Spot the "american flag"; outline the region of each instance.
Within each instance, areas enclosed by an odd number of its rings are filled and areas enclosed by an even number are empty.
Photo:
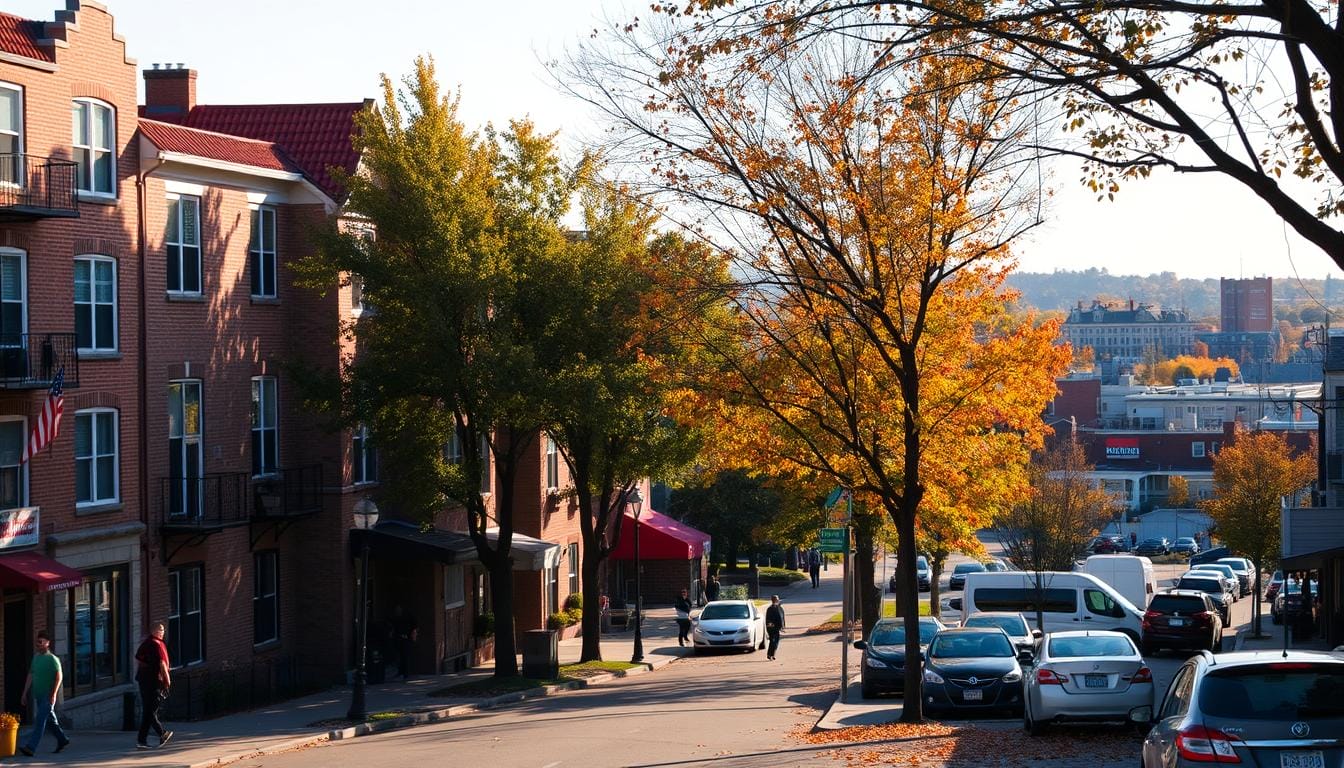
[[[64,366],[57,373],[24,451],[22,461],[25,462],[38,453],[57,437],[63,409]]]

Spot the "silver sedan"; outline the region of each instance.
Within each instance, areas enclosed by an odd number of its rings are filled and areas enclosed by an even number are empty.
[[[1105,631],[1067,631],[1047,634],[1042,641],[1033,673],[1027,678],[1024,728],[1030,734],[1039,735],[1049,723],[1081,721],[1128,721],[1148,715],[1139,708],[1153,707],[1155,694],[1152,673],[1132,641],[1122,633]]]

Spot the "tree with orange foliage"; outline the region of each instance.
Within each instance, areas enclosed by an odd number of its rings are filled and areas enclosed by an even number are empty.
[[[1137,372],[1144,380],[1154,384],[1175,385],[1180,378],[1195,378],[1201,380],[1212,380],[1219,368],[1228,368],[1233,378],[1239,376],[1239,366],[1236,361],[1226,357],[1211,359],[1206,356],[1190,355],[1180,355],[1171,359],[1151,361],[1137,365]]]
[[[1261,571],[1280,554],[1281,530],[1280,512],[1282,498],[1300,491],[1316,476],[1314,451],[1294,456],[1293,451],[1281,435],[1267,431],[1249,432],[1238,426],[1233,443],[1223,446],[1213,460],[1213,496],[1200,504],[1214,521],[1219,538],[1232,550],[1248,558],[1256,565],[1254,595],[1261,594]],[[1254,636],[1261,636],[1261,615],[1258,599],[1253,606]]]
[[[677,49],[675,33],[647,46],[643,29],[626,29],[623,55],[589,49],[568,81],[591,86],[586,95],[625,129],[618,145],[652,161],[653,183],[676,202],[666,212],[736,255],[742,282],[737,344],[716,347],[722,364],[702,381],[703,407],[733,414],[719,447],[724,454],[769,465],[769,471],[816,473],[852,490],[856,505],[882,510],[898,529],[898,604],[917,605],[916,542],[922,513],[961,515],[976,483],[999,486],[1003,499],[1028,493],[1020,468],[1047,431],[1040,417],[1071,354],[1054,343],[1058,324],[1011,316],[1013,293],[1004,286],[1011,241],[1034,224],[1035,185],[1023,184],[1018,153],[1024,145],[1023,118],[990,80],[973,82],[974,58],[929,60],[902,69],[881,83],[860,83],[848,74],[874,52],[860,46],[778,47],[767,37],[750,42],[736,54],[745,68],[733,73],[705,70]],[[903,721],[922,721],[920,670],[907,666]],[[907,653],[918,654],[917,611],[906,611]],[[859,580],[871,585],[873,564],[860,561]]]

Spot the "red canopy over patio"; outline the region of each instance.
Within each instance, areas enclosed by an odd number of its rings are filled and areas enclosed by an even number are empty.
[[[642,514],[639,520],[640,530],[640,556],[642,560],[670,559],[679,560],[689,560],[701,557],[710,549],[711,537],[703,532],[656,511],[648,510]],[[634,560],[634,533],[635,519],[628,512],[622,522],[621,536],[610,557],[617,560]]]

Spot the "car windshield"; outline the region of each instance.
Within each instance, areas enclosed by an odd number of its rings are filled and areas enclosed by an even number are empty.
[[[927,558],[923,556],[918,556],[916,563],[917,569],[922,570],[927,570],[929,566]]]
[[[1165,544],[1165,541],[1161,539],[1146,539],[1139,545],[1161,546]]]
[[[906,636],[903,624],[895,623],[882,623],[874,628],[869,644],[877,646],[904,645]],[[933,638],[939,628],[934,624],[927,622],[920,622],[919,627],[920,645],[927,645]]]
[[[985,565],[986,571],[991,572],[1006,572],[1008,569],[1004,563],[1000,561],[991,561]]]
[[[963,563],[955,566],[954,570],[954,574],[958,574],[974,572],[980,572],[985,571],[985,566],[979,563]]]
[[[1217,562],[1227,565],[1237,572],[1248,572],[1250,570],[1244,562],[1240,560],[1234,560],[1224,559]]]
[[[1344,663],[1322,664],[1285,661],[1260,665],[1238,667],[1209,673],[1200,685],[1200,709],[1208,716],[1241,720],[1282,720],[1288,722],[1318,718],[1344,718]]]
[[[1002,629],[1011,636],[1022,636],[1030,634],[1024,620],[1018,616],[995,616],[973,615],[965,621],[963,626],[972,627],[994,627]]]
[[[711,603],[700,612],[700,620],[739,619],[746,619],[750,617],[749,608],[746,604],[717,604]]]
[[[1013,650],[1007,636],[1001,633],[978,633],[943,634],[935,638],[929,649],[929,655],[933,658],[963,658],[1008,657],[1014,656]]]
[[[1222,594],[1224,590],[1222,582],[1213,577],[1207,578],[1198,578],[1189,577],[1182,578],[1177,586],[1180,589],[1186,589],[1197,590],[1212,594]]]
[[[1181,544],[1195,544],[1194,539],[1190,537],[1181,537],[1176,540],[1176,543]]]
[[[1128,638],[1121,634],[1109,635],[1056,638],[1052,637],[1048,644],[1049,655],[1054,658],[1079,657],[1098,657],[1131,656],[1135,654],[1134,646]]]

